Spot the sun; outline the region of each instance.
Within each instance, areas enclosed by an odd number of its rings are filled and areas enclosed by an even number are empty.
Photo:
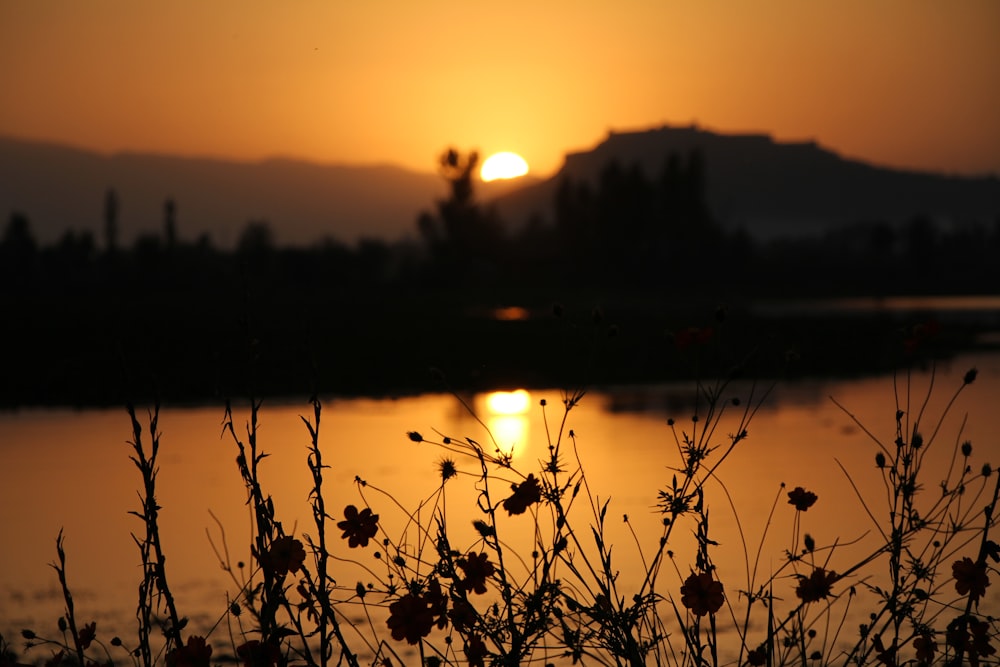
[[[523,158],[515,153],[506,151],[493,154],[487,158],[482,165],[480,172],[481,179],[487,182],[500,179],[510,179],[519,177],[528,173],[528,164]]]

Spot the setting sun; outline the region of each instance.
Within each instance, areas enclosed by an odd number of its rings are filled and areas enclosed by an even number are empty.
[[[500,152],[492,155],[484,161],[480,173],[482,180],[487,182],[499,179],[510,179],[525,175],[528,171],[528,163],[520,156],[511,152]]]
[[[487,407],[490,412],[495,415],[515,415],[522,414],[528,411],[531,399],[530,395],[524,388],[512,391],[496,391],[489,394],[486,398]]]

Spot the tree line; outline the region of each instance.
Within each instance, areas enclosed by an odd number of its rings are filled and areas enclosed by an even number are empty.
[[[396,241],[369,239],[350,245],[329,237],[308,247],[279,247],[267,221],[248,221],[232,251],[216,248],[207,235],[184,241],[179,232],[179,205],[171,199],[164,201],[162,233],[143,235],[127,248],[121,245],[118,196],[113,188],[106,191],[101,242],[90,231],[67,230],[57,242],[43,247],[35,240],[27,214],[12,211],[0,241],[0,276],[7,291],[27,296],[56,291],[97,293],[110,287],[138,291],[204,292],[252,283],[262,290],[350,290],[444,288],[468,292],[510,289],[609,289],[693,294],[722,292],[728,295],[966,293],[993,291],[1000,282],[1000,269],[993,260],[1000,252],[1000,215],[993,224],[945,228],[922,216],[900,225],[864,220],[818,237],[759,241],[745,230],[727,230],[713,216],[705,201],[705,166],[699,153],[667,156],[659,173],[649,176],[639,166],[609,162],[594,182],[563,180],[551,204],[551,221],[537,217],[514,229],[475,197],[478,154],[448,150],[440,157],[439,170],[449,187],[449,195],[415,218],[415,239]]]

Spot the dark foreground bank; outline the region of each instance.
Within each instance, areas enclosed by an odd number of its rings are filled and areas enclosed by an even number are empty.
[[[326,293],[203,294],[201,298],[167,292],[151,297],[17,299],[9,296],[4,303],[4,371],[0,380],[0,404],[6,407],[37,405],[95,406],[159,400],[176,403],[212,402],[245,396],[288,397],[313,395],[385,396],[446,390],[486,390],[507,387],[595,386],[628,383],[653,383],[734,371],[758,377],[863,375],[987,345],[1000,320],[996,311],[942,311],[931,308],[875,309],[848,312],[771,302],[769,307],[704,298],[688,300],[633,293],[575,294],[532,293],[483,295],[474,300],[457,290],[393,290]]]

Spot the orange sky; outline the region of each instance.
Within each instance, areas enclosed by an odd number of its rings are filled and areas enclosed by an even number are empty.
[[[0,0],[0,134],[64,142],[105,151],[132,150],[254,159],[281,154],[324,162],[393,163],[424,171],[433,171],[437,155],[447,147],[519,151],[543,177],[559,169],[565,152],[593,147],[611,130],[694,123],[723,132],[764,131],[780,139],[812,139],[843,154],[887,165],[970,173],[1000,172],[1000,3],[993,0],[756,0],[752,1],[572,0],[490,2],[447,0],[344,2],[328,0],[143,0]]]

